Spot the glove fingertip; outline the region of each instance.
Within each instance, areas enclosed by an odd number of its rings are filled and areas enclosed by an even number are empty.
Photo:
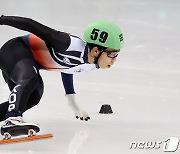
[[[86,117],[85,120],[86,121],[90,120],[90,117]]]

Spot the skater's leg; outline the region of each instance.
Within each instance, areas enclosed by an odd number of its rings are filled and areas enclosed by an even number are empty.
[[[39,76],[39,83],[36,89],[30,94],[27,104],[25,108],[25,111],[22,112],[24,112],[29,109],[38,104],[42,96],[44,88],[43,83],[41,76]],[[6,118],[6,114],[8,110],[9,104],[8,100],[7,102],[5,102],[1,104],[0,105],[0,122],[5,120]],[[13,85],[9,83],[11,83],[6,77],[6,81],[10,84],[8,84],[10,88]]]
[[[24,112],[29,109],[38,104],[42,96],[44,90],[44,86],[43,81],[40,75],[38,76],[39,80],[38,85],[36,89],[30,94],[27,104],[25,108],[25,111],[22,112]],[[7,112],[9,106],[9,102],[7,100],[7,102],[0,104],[0,121],[4,121],[6,118],[6,116],[5,116]],[[9,79],[5,74],[6,73],[2,72],[4,79],[8,85],[11,92],[13,90],[16,85],[16,84]]]
[[[3,46],[0,51],[0,67],[2,70],[5,77],[6,82],[8,83],[9,81],[13,83],[14,83],[14,85],[9,87],[11,91],[11,93],[8,100],[9,100],[9,105],[7,114],[7,118],[12,116],[16,116],[23,115],[21,114],[25,111],[28,101],[28,100],[31,94],[36,88],[38,86],[39,78],[39,74],[37,65],[30,50],[26,45],[21,38],[16,38],[9,41],[4,45]]]
[[[22,110],[22,113],[29,109],[38,104],[42,96],[44,89],[44,85],[42,79],[40,75],[38,75],[39,81],[36,89],[33,91],[32,92],[29,97],[27,103],[27,104],[24,110]],[[2,121],[6,119],[6,117],[5,116],[8,110],[9,104],[8,100],[7,102],[0,104],[0,121]],[[10,90],[12,91],[16,85],[15,83],[10,80],[9,80],[7,76],[3,73],[3,76],[5,80],[8,85]]]
[[[8,85],[11,91],[11,93],[8,100],[8,110],[7,107],[7,103],[2,105],[2,114],[7,108],[6,117],[4,118],[4,113],[2,120],[6,118],[5,123],[6,124],[1,127],[1,134],[11,129],[11,128],[15,129],[22,129],[27,128],[27,125],[31,125],[29,126],[35,128],[36,133],[37,132],[39,131],[39,126],[37,125],[26,123],[23,120],[22,116],[23,112],[29,108],[30,108],[35,105],[35,104],[29,103],[29,100],[33,100],[32,96],[36,94],[38,99],[37,100],[36,105],[39,101],[42,94],[38,96],[36,92],[39,86],[39,83],[42,83],[39,73],[38,67],[29,48],[26,45],[20,38],[18,38],[10,41],[3,46],[0,51],[0,67],[3,72],[3,76],[5,77],[5,81],[8,83],[14,83],[14,85]]]
[[[13,116],[22,116],[22,114],[25,110],[28,102],[28,100],[31,94],[37,87],[39,83],[39,75],[38,71],[35,66],[34,62],[30,59],[25,59],[20,61],[15,65],[15,66],[11,74],[11,79],[16,85],[12,91],[9,97],[9,106],[7,114],[7,118]]]
[[[22,129],[26,129],[26,130],[32,128],[36,133],[40,131],[40,129],[38,125],[24,122],[22,118],[22,117],[14,115],[15,112],[9,112],[8,114],[11,115],[8,119],[6,119],[6,124],[1,127],[1,132],[2,136],[5,132],[12,130],[10,129],[13,128],[13,132],[9,133],[13,136],[16,135],[18,135],[15,133],[19,132],[20,134],[18,134],[19,136],[22,133],[23,136],[24,132]],[[38,78],[39,81],[37,86],[35,90],[31,93],[27,102],[27,104],[24,111],[22,111],[22,113],[29,109],[38,104],[42,96],[44,87],[43,84],[43,82],[41,77],[39,74]],[[4,116],[8,107],[9,107],[9,102],[7,102],[2,105],[6,106],[2,108],[4,108],[3,115],[3,119],[0,121],[5,120],[6,117]],[[20,131],[18,130],[22,130],[22,132]],[[0,106],[1,108],[1,104]],[[7,117],[7,113],[6,115]]]

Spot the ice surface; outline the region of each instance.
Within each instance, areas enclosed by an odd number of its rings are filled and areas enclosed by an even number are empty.
[[[179,44],[180,36],[180,0],[175,0],[171,1],[167,0],[97,0],[80,0],[76,1],[70,0],[63,1],[55,0],[51,1],[47,0],[33,0],[29,1],[17,0],[7,0],[0,3],[0,14],[9,15],[18,15],[32,18],[53,28],[72,33],[81,37],[83,29],[89,22],[98,19],[105,19],[113,21],[120,25],[124,33],[124,39],[125,43],[123,51],[120,54],[115,65],[110,70],[101,70],[75,75],[75,88],[78,95],[79,103],[87,110],[91,117],[91,121],[83,122],[76,119],[67,104],[62,85],[59,72],[51,72],[43,71],[41,72],[45,85],[45,92],[40,104],[23,115],[26,121],[37,123],[41,125],[42,133],[53,133],[55,138],[45,140],[4,145],[0,145],[0,154],[42,154],[46,153],[59,154],[150,154],[163,154],[163,143],[159,149],[129,149],[131,141],[141,142],[139,141],[160,141],[164,142],[168,137],[176,137],[180,139],[180,68],[180,48]],[[6,26],[0,26],[0,47],[9,39],[16,36],[27,34],[28,33]],[[8,97],[9,91],[1,75],[0,77],[0,102],[6,101]],[[102,104],[110,104],[114,113],[110,115],[101,115],[98,113]],[[179,153],[180,146],[175,153]]]

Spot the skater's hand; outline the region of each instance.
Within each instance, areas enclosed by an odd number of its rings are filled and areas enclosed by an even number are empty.
[[[5,15],[1,15],[0,20],[0,25],[3,25],[3,16]]]
[[[78,110],[74,110],[75,116],[78,120],[80,118],[82,120],[88,121],[90,118],[87,112],[80,108]]]
[[[75,94],[70,94],[66,95],[66,96],[68,100],[69,105],[73,111],[75,115],[76,118],[82,120],[88,121],[90,118],[87,112],[82,109],[78,104],[76,101],[75,96]]]

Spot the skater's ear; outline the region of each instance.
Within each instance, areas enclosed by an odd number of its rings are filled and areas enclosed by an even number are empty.
[[[98,56],[100,52],[98,48],[99,47],[93,47],[90,51],[90,55],[95,58],[96,57]]]
[[[98,56],[100,52],[106,49],[107,48],[96,44],[91,43],[87,43],[89,54],[90,52],[90,56],[94,57],[94,58]]]

